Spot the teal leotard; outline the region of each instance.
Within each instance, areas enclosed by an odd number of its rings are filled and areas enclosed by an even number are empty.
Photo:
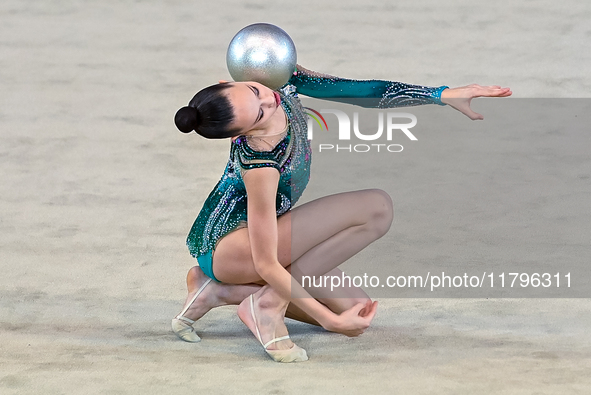
[[[290,210],[300,197],[308,183],[310,172],[311,150],[310,143],[307,137],[307,117],[298,97],[298,93],[314,97],[345,102],[354,102],[359,99],[364,99],[363,106],[384,108],[428,104],[442,104],[440,100],[441,93],[446,86],[435,88],[378,80],[350,80],[299,70],[280,91],[281,104],[288,118],[288,126],[287,135],[270,151],[255,150],[244,135],[231,142],[230,155],[224,173],[206,200],[187,237],[187,245],[191,254],[198,259],[199,265],[206,275],[217,281],[213,272],[212,255],[218,241],[224,236],[247,222],[247,196],[243,178],[244,172],[255,168],[270,167],[278,169],[280,176],[276,200],[276,215],[280,216]]]

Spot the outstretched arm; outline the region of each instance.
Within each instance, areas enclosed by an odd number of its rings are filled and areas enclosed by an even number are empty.
[[[440,100],[442,91],[448,86],[430,87],[383,80],[356,80],[337,77],[308,70],[297,64],[296,72],[288,82],[295,86],[298,93],[312,97],[348,103],[364,107],[387,108],[422,105],[427,104],[443,104]]]
[[[311,71],[297,65],[297,70],[288,82],[296,87],[297,92],[308,96],[359,105],[364,107],[387,108],[431,104],[448,105],[474,120],[483,119],[482,115],[471,110],[470,105],[472,99],[478,97],[506,97],[512,94],[510,88],[503,88],[499,86],[482,86],[475,84],[457,88],[450,88],[446,86],[436,87],[430,87],[383,80],[351,80]]]

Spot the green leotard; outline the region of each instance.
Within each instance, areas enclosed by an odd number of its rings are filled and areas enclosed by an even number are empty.
[[[274,148],[268,151],[256,150],[246,136],[240,136],[231,143],[230,156],[223,175],[206,200],[187,237],[187,245],[191,254],[196,257],[201,268],[207,276],[217,281],[213,273],[212,255],[217,243],[223,236],[247,223],[247,196],[243,178],[244,172],[258,167],[273,167],[279,171],[280,176],[276,200],[276,215],[280,216],[290,210],[300,197],[308,182],[310,173],[311,151],[310,143],[307,137],[307,117],[298,97],[298,93],[313,97],[346,102],[354,102],[359,99],[364,99],[363,106],[384,108],[428,104],[442,104],[440,100],[441,93],[446,86],[434,88],[380,80],[350,80],[299,70],[280,91],[281,104],[287,116],[288,122],[287,134]]]

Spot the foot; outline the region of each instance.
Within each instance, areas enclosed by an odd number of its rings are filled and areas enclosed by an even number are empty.
[[[277,295],[269,286],[265,286],[253,295],[254,301],[253,300],[254,313],[251,309],[251,304],[249,296],[241,302],[238,308],[238,316],[254,335],[263,345],[274,339],[287,336],[288,332],[284,322],[285,311],[287,306],[282,300],[278,299]],[[294,348],[294,343],[289,339],[285,339],[269,344],[266,351],[281,350],[288,350]],[[253,320],[253,315],[257,321]]]
[[[201,341],[201,339],[193,327],[193,323],[214,307],[231,304],[237,304],[246,297],[261,288],[257,285],[237,285],[223,284],[215,282],[206,276],[200,268],[196,266],[189,271],[187,278],[188,295],[183,309],[179,315],[172,319],[171,326],[174,333],[181,339],[185,341],[195,343]]]
[[[261,286],[251,284],[241,285],[228,284],[211,281],[202,291],[182,316],[195,322],[213,308],[226,305],[237,305],[249,295],[259,290]],[[184,306],[192,300],[195,294],[203,284],[205,284],[209,279],[197,265],[189,270],[187,277],[187,284],[188,294]]]

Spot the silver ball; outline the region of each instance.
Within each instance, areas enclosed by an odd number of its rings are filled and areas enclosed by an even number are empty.
[[[287,33],[275,25],[264,23],[258,23],[247,26],[238,32],[231,41],[228,48],[226,58],[228,70],[234,81],[253,81],[258,82],[272,89],[276,89],[284,85],[292,75],[295,69],[297,61],[297,55],[295,45]]]

